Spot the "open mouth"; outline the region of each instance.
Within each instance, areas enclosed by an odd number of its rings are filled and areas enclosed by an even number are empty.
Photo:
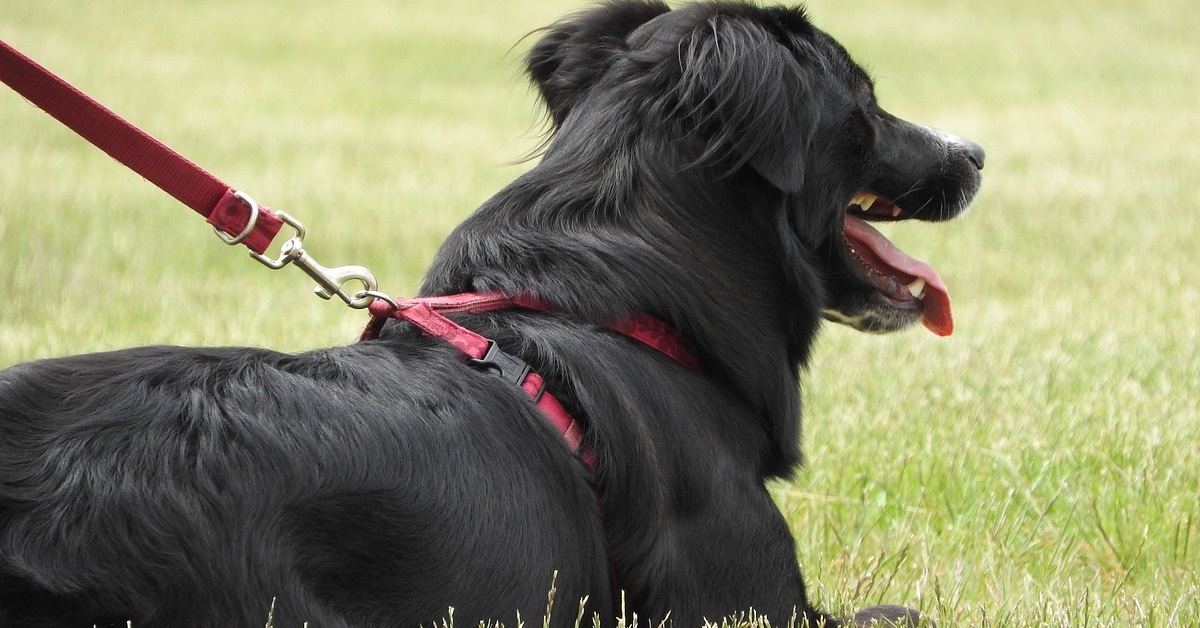
[[[902,310],[919,311],[922,324],[938,336],[949,336],[954,329],[949,296],[946,286],[932,266],[908,256],[866,221],[871,220],[902,220],[906,218],[904,210],[894,203],[866,192],[859,192],[850,202],[844,220],[845,244],[852,269],[895,307]]]

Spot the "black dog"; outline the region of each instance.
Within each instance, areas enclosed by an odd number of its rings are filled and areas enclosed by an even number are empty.
[[[444,341],[392,320],[376,340],[293,356],[259,349],[153,347],[21,364],[0,374],[0,624],[7,626],[237,626],[263,625],[274,598],[276,627],[412,626],[438,621],[452,607],[457,622],[538,620],[557,572],[553,625],[571,625],[579,599],[609,624],[623,589],[627,614],[688,626],[752,608],[781,625],[792,619],[839,626],[807,600],[789,531],[764,487],[764,479],[788,475],[799,462],[800,402],[797,379],[823,315],[868,331],[893,331],[920,320],[939,334],[950,332],[948,298],[936,272],[899,252],[863,220],[948,220],[962,212],[979,187],[984,151],[970,142],[895,118],[877,107],[869,78],[834,40],[811,25],[800,11],[710,2],[672,11],[658,3],[628,0],[599,7],[548,29],[528,57],[528,69],[547,105],[556,131],[539,165],[493,197],[447,239],[422,287],[427,296],[484,290],[529,295],[553,305],[557,314],[519,308],[451,317],[533,366],[585,431],[584,445],[597,464],[592,474],[522,390],[469,364]],[[703,367],[693,370],[605,326],[637,311],[671,325]]]

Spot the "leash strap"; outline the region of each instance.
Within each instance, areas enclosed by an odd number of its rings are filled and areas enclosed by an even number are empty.
[[[6,43],[0,40],[0,80],[47,113],[123,164],[204,217],[220,231],[231,236],[224,239],[231,244],[242,243],[257,254],[264,253],[284,223],[267,208],[256,204],[246,195],[236,191],[202,168],[136,127]]]

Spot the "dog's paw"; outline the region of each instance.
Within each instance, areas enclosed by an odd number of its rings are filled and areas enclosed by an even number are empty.
[[[936,628],[936,624],[931,620],[925,618],[917,611],[904,606],[892,605],[881,605],[867,608],[857,612],[853,618],[855,628]]]

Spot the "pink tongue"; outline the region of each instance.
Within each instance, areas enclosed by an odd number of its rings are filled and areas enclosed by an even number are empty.
[[[871,264],[878,272],[898,278],[905,285],[918,278],[925,280],[921,323],[938,336],[949,336],[954,330],[949,296],[946,286],[938,274],[930,265],[910,257],[892,243],[876,229],[861,219],[846,215],[844,229],[845,236],[852,246],[868,249],[878,261],[888,267],[883,269]]]

